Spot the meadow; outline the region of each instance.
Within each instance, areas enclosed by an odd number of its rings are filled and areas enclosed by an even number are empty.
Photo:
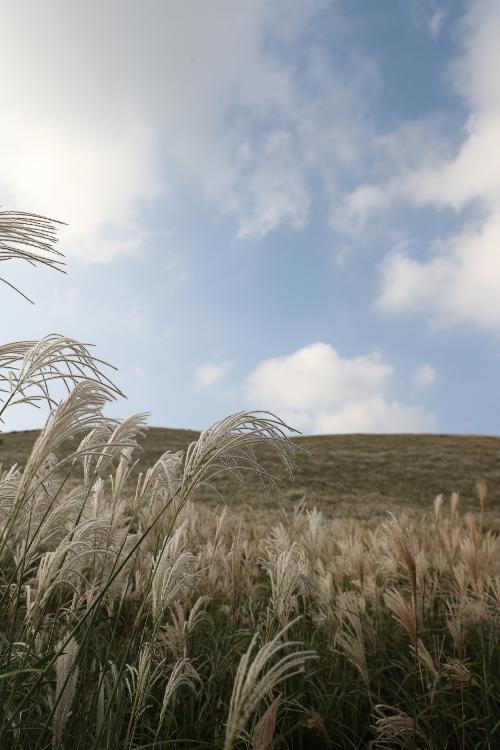
[[[289,510],[304,499],[309,507],[316,507],[329,518],[356,519],[368,526],[386,519],[388,512],[409,514],[417,517],[428,510],[435,497],[440,494],[449,497],[454,491],[460,495],[460,505],[463,512],[474,512],[478,507],[477,484],[483,481],[488,487],[488,498],[484,510],[484,519],[489,529],[500,531],[500,437],[451,435],[331,435],[291,437],[292,442],[305,451],[295,454],[297,469],[291,478],[275,452],[264,444],[258,446],[258,459],[278,480],[274,492],[264,492],[257,477],[248,472],[243,483],[229,473],[219,475],[213,480],[214,491],[197,491],[197,500],[217,511],[224,503],[244,517],[254,517],[256,511],[263,511],[272,519],[281,509]],[[190,443],[199,438],[199,431],[149,427],[139,441],[138,461],[130,476],[135,480],[140,472],[155,463],[165,451],[186,451]],[[26,462],[40,431],[33,430],[6,433],[0,437],[0,454],[5,465]],[[68,481],[76,485],[79,480],[76,472]],[[71,449],[63,445],[63,453]]]
[[[6,421],[17,404],[47,402],[53,410],[40,433],[7,433],[2,436],[0,490],[0,740],[1,748],[217,748],[221,750],[329,748],[497,748],[500,744],[500,555],[495,514],[496,438],[409,437],[290,438],[290,429],[273,414],[240,412],[229,416],[199,434],[147,432],[143,413],[118,421],[105,416],[106,405],[121,394],[108,377],[106,367],[81,343],[55,334],[38,341],[0,345],[0,417]],[[28,256],[36,242],[46,254],[52,249],[53,227],[38,217],[4,215],[0,230],[15,249],[29,237]],[[64,398],[53,397],[62,384],[68,389]]]

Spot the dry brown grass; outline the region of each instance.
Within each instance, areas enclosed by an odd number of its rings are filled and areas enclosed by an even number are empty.
[[[278,458],[264,448],[258,453],[266,467],[280,478],[280,494],[264,495],[257,479],[249,476],[243,484],[227,475],[216,478],[215,485],[230,506],[250,513],[254,510],[278,511],[281,506],[291,510],[305,495],[309,507],[316,506],[329,517],[352,518],[372,523],[386,517],[387,511],[393,512],[427,510],[431,499],[441,493],[445,496],[458,491],[462,511],[477,511],[480,507],[478,493],[484,505],[484,524],[486,528],[500,529],[500,438],[480,436],[419,435],[349,435],[304,437],[295,441],[309,452],[296,458],[300,470],[293,481],[289,479]],[[150,428],[141,443],[143,450],[136,472],[151,465],[168,449],[174,451],[183,450],[200,434],[194,431],[156,428]],[[0,460],[6,468],[14,463],[24,464],[38,433],[33,431],[7,433],[1,436]],[[197,496],[212,505],[218,502],[214,493],[202,492]],[[484,483],[488,486],[487,498],[484,492]]]

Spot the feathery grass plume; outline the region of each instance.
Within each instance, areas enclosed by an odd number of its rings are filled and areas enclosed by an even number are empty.
[[[146,702],[152,687],[159,680],[161,664],[153,668],[153,647],[151,643],[147,642],[141,648],[138,658],[137,666],[126,664],[127,676],[125,680],[126,686],[133,704],[131,709],[125,744],[127,747],[127,739],[132,740],[136,725],[139,718],[146,706]]]
[[[493,618],[493,614],[489,607],[486,599],[481,597],[465,596],[459,600],[458,609],[460,616],[466,627],[474,626],[490,622]]]
[[[138,439],[145,435],[147,413],[140,413],[131,416],[119,422],[110,433],[104,443],[100,444],[95,440],[92,446],[92,451],[85,456],[84,460],[86,477],[103,477],[116,459],[123,456],[125,451],[130,458],[130,452],[138,448]],[[79,452],[83,449],[81,443]]]
[[[306,511],[307,524],[301,536],[300,543],[308,562],[308,572],[310,576],[313,573],[317,560],[321,557],[325,541],[324,528],[325,520],[322,512],[315,508]]]
[[[456,559],[461,537],[461,530],[458,524],[450,525],[448,523],[446,527],[440,524],[437,528],[438,539],[442,547],[445,551],[449,563],[451,563]]]
[[[4,516],[8,516],[10,512],[17,493],[22,474],[16,463],[8,469],[0,474],[0,514]]]
[[[40,472],[49,455],[59,449],[62,444],[73,439],[78,435],[94,428],[103,420],[102,409],[110,398],[109,389],[103,384],[85,380],[76,385],[65,400],[60,403],[51,413],[43,430],[36,440],[24,470],[13,507],[13,515],[50,476],[57,467],[57,463],[45,471]],[[65,462],[74,461],[74,453]]]
[[[175,663],[170,674],[164,690],[158,725],[158,731],[162,725],[166,712],[176,693],[181,687],[185,686],[194,691],[196,688],[196,683],[202,680],[188,658],[182,658]]]
[[[353,630],[347,628],[338,632],[336,636],[336,644],[349,660],[356,668],[361,676],[366,686],[369,687],[369,676],[366,658],[366,654],[363,636],[361,629]]]
[[[132,471],[138,463],[138,459],[134,458],[135,445],[131,445],[121,448],[119,454],[119,460],[114,472],[114,474],[110,475],[111,488],[111,492],[113,503],[117,502],[129,478]]]
[[[400,522],[394,515],[390,514],[391,516],[390,520],[382,526],[382,530],[389,543],[397,550],[399,557],[405,568],[410,582],[414,601],[416,604],[417,598],[417,566],[415,545],[413,540],[407,530],[403,528]]]
[[[391,589],[384,594],[384,601],[387,607],[393,615],[396,620],[403,626],[407,633],[411,643],[416,650],[417,646],[417,621],[414,601],[407,602],[398,589]]]
[[[75,451],[76,459],[81,463],[83,471],[83,484],[87,493],[103,478],[95,472],[96,463],[104,446],[106,446],[117,424],[117,420],[102,417],[97,424],[84,435]]]
[[[375,747],[391,749],[395,747],[412,749],[417,747],[416,740],[418,739],[421,747],[427,748],[431,749],[431,745],[425,734],[416,724],[415,720],[403,712],[393,707],[379,704],[375,707],[375,711],[379,716],[375,723],[376,738],[374,743]]]
[[[478,591],[480,568],[479,552],[477,543],[475,539],[470,537],[467,537],[460,542],[460,555],[467,569],[474,591]]]
[[[451,522],[453,526],[456,526],[459,516],[459,512],[458,510],[460,497],[458,492],[453,492],[450,497],[450,506]]]
[[[252,733],[251,744],[252,750],[268,750],[272,745],[274,738],[277,714],[282,700],[279,694],[270,704],[255,726]]]
[[[31,213],[11,211],[0,211],[0,262],[12,260],[22,260],[34,266],[45,266],[54,270],[63,271],[64,261],[63,253],[56,249],[57,237],[57,229],[64,223]],[[33,302],[24,293],[1,276],[0,280],[13,289],[30,302]]]
[[[435,522],[438,523],[440,519],[443,501],[443,496],[442,494],[438,494],[435,498],[433,504],[433,506]]]
[[[40,402],[46,402],[50,408],[56,407],[56,401],[52,394],[52,385],[62,384],[68,392],[78,383],[85,381],[91,381],[106,388],[110,398],[124,395],[103,372],[103,367],[113,367],[92,355],[86,345],[68,337],[51,333],[38,341],[21,341],[0,345],[0,418],[2,422],[7,408],[16,404],[29,404],[39,408]]]
[[[335,643],[357,669],[369,691],[369,676],[366,657],[365,633],[363,626],[362,616],[367,608],[365,598],[349,591],[343,591],[337,597],[337,608],[336,612],[340,626],[335,639]],[[370,629],[371,645],[374,646],[374,630]]]
[[[241,529],[239,526],[232,542],[229,551],[223,556],[222,561],[226,590],[229,595],[229,609],[233,623],[235,622],[237,615],[238,604],[241,598],[243,590],[242,581],[242,573],[244,562],[244,544],[241,538]]]
[[[177,494],[181,485],[184,455],[182,451],[176,452],[166,451],[144,474],[140,474],[138,478],[134,502],[134,507],[137,512],[142,512],[144,516],[143,522],[147,525],[149,518],[154,517],[157,504],[163,507],[170,503]]]
[[[269,484],[273,487],[277,488],[277,479],[262,467],[256,457],[255,450],[259,445],[266,445],[274,449],[291,477],[297,467],[293,459],[293,454],[304,451],[288,439],[286,432],[296,432],[276,416],[268,412],[250,412],[242,411],[229,416],[216,423],[201,433],[200,437],[188,447],[185,460],[182,484],[180,492],[183,504],[201,485],[211,487],[211,482],[219,473],[226,472],[241,480],[243,470],[251,470],[257,474],[264,488]]]
[[[96,566],[99,559],[112,554],[112,541],[108,522],[97,519],[90,519],[80,523],[70,530],[54,551],[47,552],[41,557],[35,577],[36,587],[36,593],[32,601],[32,608],[29,614],[32,618],[41,611],[56,586],[67,584],[73,589],[78,581],[82,582],[82,577],[86,567],[90,565]]]
[[[309,650],[296,650],[302,643],[295,641],[282,641],[283,637],[298,620],[294,620],[279,632],[274,638],[263,645],[253,657],[259,634],[255,633],[247,650],[241,658],[236,674],[229,709],[224,746],[224,750],[232,750],[237,739],[243,730],[251,715],[264,697],[284,681],[290,677],[303,671],[307,660],[317,658],[316,652]],[[289,654],[281,655],[285,649],[293,649]],[[279,655],[278,660],[272,665],[273,659]]]
[[[53,716],[52,733],[52,747],[57,749],[60,745],[65,725],[69,716],[75,695],[79,672],[78,668],[75,664],[77,659],[79,648],[75,639],[71,638],[64,647],[64,651],[61,651],[58,655],[55,662],[56,676],[56,686],[55,701],[56,705]]]
[[[487,498],[488,492],[488,486],[485,480],[478,480],[476,483],[476,489],[481,510],[484,510]]]
[[[434,680],[438,680],[439,676],[439,670],[435,662],[433,657],[425,645],[421,638],[417,638],[417,642],[416,655],[419,662],[432,676]],[[415,655],[415,650],[414,646],[410,646],[411,650]]]
[[[207,591],[211,594],[219,589],[222,581],[225,588],[229,582],[226,578],[224,567],[224,562],[227,552],[225,545],[226,532],[228,531],[227,523],[228,519],[227,512],[227,506],[224,506],[220,514],[216,516],[214,529],[208,535],[208,539],[202,541],[199,537],[200,529],[193,530],[192,544],[197,543],[200,548],[200,566],[206,569],[205,585],[207,586]],[[238,536],[239,530],[238,528],[231,537],[232,541]],[[186,514],[192,519],[194,518],[188,511],[186,506],[184,506]],[[199,518],[199,514],[196,514],[196,518]]]
[[[339,540],[339,548],[342,554],[342,560],[346,573],[359,581],[361,588],[363,588],[368,565],[368,551],[365,547],[359,533],[352,533],[345,541]]]
[[[212,618],[206,610],[206,606],[211,598],[207,596],[199,596],[189,610],[189,614],[187,614],[187,605],[176,601],[169,611],[169,615],[171,623],[167,622],[162,633],[162,642],[165,643],[176,658],[187,657],[188,638],[202,622],[211,622]]]
[[[484,520],[484,513],[488,492],[488,488],[487,483],[483,480],[479,480],[476,484],[476,489],[480,506],[480,529],[483,530]]]
[[[216,523],[214,536],[209,538],[204,545],[204,555],[211,567],[219,551],[223,544],[224,530],[227,513],[227,506],[224,506],[221,513],[218,515]]]
[[[448,616],[446,622],[447,629],[452,637],[455,653],[460,659],[464,658],[467,634],[469,628],[489,622],[494,619],[494,614],[488,605],[487,598],[483,599],[473,598],[465,591],[455,599],[448,601],[447,606]]]
[[[297,608],[297,596],[305,592],[310,584],[305,574],[305,560],[303,550],[294,542],[287,551],[281,552],[275,560],[265,562],[266,569],[271,582],[271,608],[282,628],[289,622],[291,614]]]
[[[458,613],[449,606],[449,616],[446,623],[447,628],[452,638],[454,650],[459,658],[463,658],[465,651],[466,628],[464,622]]]
[[[279,523],[271,529],[269,536],[265,543],[266,552],[269,558],[277,557],[280,553],[285,552],[289,549],[294,542],[293,537],[294,535],[290,533],[290,529],[286,527],[283,523]]]
[[[167,609],[188,582],[194,579],[200,573],[193,569],[198,561],[198,557],[184,550],[184,534],[187,522],[185,521],[164,544],[163,548],[153,560],[153,573],[151,589],[152,609],[155,620],[160,620]]]
[[[67,535],[69,529],[73,528],[76,523],[86,499],[86,495],[78,487],[65,495],[58,492],[57,483],[52,492],[40,500],[41,493],[36,492],[20,509],[15,525],[15,539],[17,543],[14,549],[14,557],[17,564],[21,565],[21,558],[24,558],[23,568],[28,571],[32,564],[38,557],[41,551],[53,551]],[[43,488],[49,486],[50,482],[43,482]]]
[[[320,625],[333,624],[336,619],[337,611],[336,613],[335,597],[337,586],[336,576],[332,570],[326,570],[325,566],[321,564],[314,578],[315,609],[313,609],[312,614],[314,622]]]
[[[464,518],[464,519],[468,537],[474,544],[479,545],[480,541],[480,537],[479,532],[477,526],[475,514],[471,512],[466,512]]]
[[[492,564],[500,549],[499,538],[497,534],[490,530],[485,533],[483,533],[481,537],[480,550],[482,562],[485,568],[487,575],[490,571],[488,570],[490,565]]]
[[[466,684],[477,685],[478,683],[471,670],[469,661],[467,660],[451,657],[449,657],[443,665],[443,671],[451,682],[456,685],[462,686]]]
[[[153,654],[152,643],[145,643],[141,648],[139,654],[137,667],[128,665],[127,668],[131,676],[131,678],[128,684],[131,697],[135,696],[138,700],[141,706],[147,696],[147,686],[149,679]]]

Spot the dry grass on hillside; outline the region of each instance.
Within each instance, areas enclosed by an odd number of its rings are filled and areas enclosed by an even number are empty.
[[[355,518],[371,522],[386,516],[387,512],[426,510],[436,495],[459,492],[463,510],[475,510],[477,506],[476,482],[485,481],[488,487],[485,522],[490,528],[500,529],[500,438],[476,436],[422,435],[348,435],[334,436],[301,437],[295,441],[308,452],[297,456],[299,471],[292,482],[271,450],[261,449],[259,456],[266,467],[280,478],[280,494],[264,495],[256,478],[248,475],[243,484],[226,475],[220,477],[214,485],[231,508],[277,510],[280,506],[290,509],[305,496],[309,506],[315,505],[330,517]],[[200,433],[187,430],[150,428],[141,443],[143,450],[136,472],[151,465],[168,449],[173,451],[184,450]],[[14,463],[25,464],[38,431],[4,433],[0,447],[0,460],[6,468]],[[197,497],[212,505],[218,502],[217,494],[204,491]]]

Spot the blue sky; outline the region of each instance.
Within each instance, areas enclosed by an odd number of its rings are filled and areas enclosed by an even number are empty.
[[[0,203],[5,207],[41,212],[68,222],[60,241],[68,259],[68,275],[11,266],[4,274],[37,301],[34,308],[5,288],[1,292],[0,340],[33,339],[55,331],[96,345],[96,354],[119,367],[116,380],[129,399],[111,407],[116,416],[149,410],[153,425],[202,428],[226,414],[243,408],[272,410],[306,433],[365,432],[423,432],[496,433],[500,410],[500,85],[496,73],[500,65],[500,5],[492,0],[446,3],[435,0],[322,0],[182,1],[19,2],[3,7],[0,40],[3,109],[0,124]],[[40,414],[12,409],[6,430],[39,426]]]

